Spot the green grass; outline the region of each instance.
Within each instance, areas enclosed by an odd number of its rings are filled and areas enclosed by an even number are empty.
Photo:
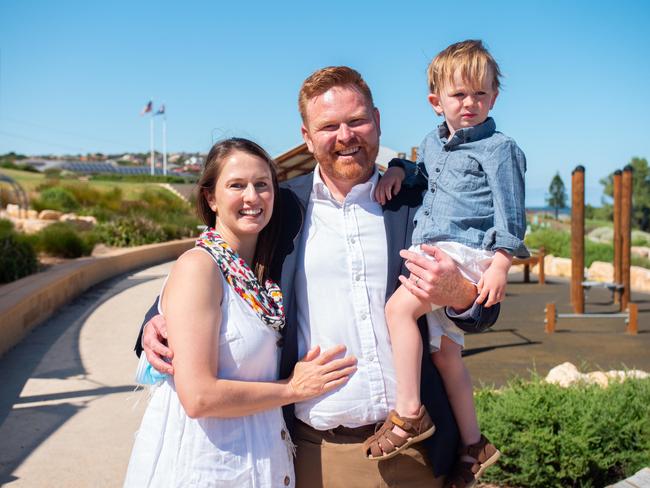
[[[118,181],[105,181],[101,180],[81,181],[77,179],[69,178],[59,180],[62,184],[74,186],[75,185],[88,185],[102,192],[108,192],[116,187],[121,189],[124,198],[128,200],[135,200],[143,189],[150,187],[157,188],[160,186],[156,183],[126,182]],[[47,178],[43,174],[4,168],[0,168],[0,173],[4,173],[18,182],[28,193],[32,193],[36,192],[37,188],[45,182]]]

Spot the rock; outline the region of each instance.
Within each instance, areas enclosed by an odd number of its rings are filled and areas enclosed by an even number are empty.
[[[571,259],[558,257],[550,256],[550,260],[548,256],[545,259],[545,273],[554,276],[571,277]]]
[[[602,262],[598,261],[594,261],[588,270],[587,275],[588,280],[593,281],[606,282],[610,283],[614,281],[614,272],[612,263]]]
[[[637,246],[631,246],[631,253],[638,256],[646,258],[650,258],[650,249],[649,247]]]
[[[28,219],[23,221],[22,231],[28,234],[32,234],[38,232],[44,228],[56,222],[55,220]]]
[[[12,217],[20,217],[20,208],[18,205],[14,204],[7,204],[6,209],[7,214]]]
[[[97,223],[96,218],[91,216],[78,216],[73,213],[65,214],[60,217],[59,221],[69,223],[75,226],[79,230],[83,231],[92,229]]]
[[[37,219],[38,217],[38,213],[36,210],[30,209],[27,212],[27,218],[30,219]]]
[[[650,377],[650,374],[640,370],[629,370],[625,371],[611,370],[607,372],[596,371],[585,374],[580,373],[572,363],[566,362],[551,369],[545,379],[546,382],[556,384],[563,387],[567,387],[580,382],[598,385],[602,387],[607,387],[611,381],[624,381],[627,379],[644,379]]]
[[[63,214],[59,211],[46,209],[46,210],[41,211],[37,217],[41,220],[51,220],[55,221],[59,219]]]
[[[582,380],[582,375],[573,364],[569,362],[566,362],[551,369],[545,379],[546,382],[556,384],[563,387],[567,387],[577,382]]]
[[[585,375],[587,382],[593,384],[597,384],[602,387],[607,387],[609,383],[609,377],[605,373],[598,371],[594,371],[596,372],[591,372]]]
[[[630,286],[632,290],[640,291],[645,292],[650,292],[650,269],[643,268],[638,266],[631,266],[630,271]]]

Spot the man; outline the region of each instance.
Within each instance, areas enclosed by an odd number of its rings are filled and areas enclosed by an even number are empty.
[[[488,309],[473,305],[476,288],[461,277],[451,259],[436,249],[429,247],[437,262],[404,251],[411,278],[397,277],[405,270],[398,251],[409,247],[413,226],[413,216],[421,202],[421,190],[406,187],[382,208],[372,197],[379,176],[374,165],[379,148],[380,118],[369,89],[359,74],[346,66],[320,69],[304,81],[299,97],[303,137],[318,164],[314,173],[286,182],[283,195],[284,242],[278,254],[278,267],[282,266],[281,282],[287,314],[281,363],[281,377],[288,377],[295,363],[314,344],[326,348],[336,344],[345,344],[349,353],[356,356],[358,369],[345,386],[334,392],[296,406],[284,412],[297,446],[296,481],[298,487],[440,486],[455,457],[458,433],[440,378],[429,357],[422,361],[422,400],[431,414],[437,430],[432,438],[384,461],[376,462],[365,459],[361,444],[395,404],[395,376],[384,312],[385,301],[401,281],[408,289],[433,303],[446,304],[456,323],[470,326],[495,322],[499,307]],[[155,354],[171,355],[159,341],[160,319],[145,329],[144,342],[148,359],[155,366],[172,371]],[[420,325],[424,344],[429,344],[424,320]],[[461,317],[452,311],[470,309]]]

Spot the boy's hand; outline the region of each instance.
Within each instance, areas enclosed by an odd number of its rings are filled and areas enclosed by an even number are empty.
[[[375,198],[382,206],[400,191],[402,182],[405,177],[405,172],[402,168],[396,167],[392,167],[387,169],[383,176],[380,178],[375,191]]]
[[[488,308],[500,302],[505,298],[505,294],[508,272],[512,261],[512,257],[503,251],[497,251],[491,265],[488,268],[483,274],[477,285],[479,295],[476,300],[476,303],[481,304]]]

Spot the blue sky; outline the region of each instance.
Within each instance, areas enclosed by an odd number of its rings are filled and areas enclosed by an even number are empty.
[[[327,2],[122,2],[1,0],[0,5],[0,153],[14,151],[28,154],[148,151],[148,120],[137,114],[150,98],[168,107],[168,150],[207,151],[214,139],[237,135],[254,139],[275,155],[301,142],[296,98],[302,79],[321,66],[347,64],[359,70],[370,85],[382,118],[382,145],[406,152],[439,122],[426,102],[426,66],[431,58],[450,43],[467,38],[482,38],[502,67],[504,85],[493,113],[498,129],[515,138],[528,157],[527,204],[541,205],[552,176],[558,170],[568,187],[571,170],[579,163],[586,167],[587,202],[599,204],[602,188],[597,181],[635,156],[650,158],[650,1],[586,2],[543,1],[441,2],[434,1],[372,2],[331,1]],[[156,147],[161,150],[160,125],[156,126]]]

